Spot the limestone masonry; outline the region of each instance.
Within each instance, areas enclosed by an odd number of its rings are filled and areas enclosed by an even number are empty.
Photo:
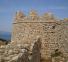
[[[41,58],[43,58],[43,59],[51,57],[51,54],[57,49],[61,51],[63,53],[64,57],[68,57],[68,20],[57,20],[52,13],[45,13],[45,14],[41,16],[37,16],[39,15],[34,11],[31,11],[29,15],[30,16],[26,16],[20,11],[21,12],[17,12],[16,15],[15,19],[13,23],[13,27],[12,38],[11,42],[12,41],[11,43],[14,44],[22,44],[22,45],[26,44],[31,45],[31,43],[33,43],[37,38],[38,37],[42,38],[41,39],[41,43],[42,41],[41,46]],[[44,62],[43,60],[42,62]]]

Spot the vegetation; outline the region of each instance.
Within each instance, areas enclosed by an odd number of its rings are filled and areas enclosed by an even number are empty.
[[[10,42],[4,39],[1,39],[0,37],[0,46],[2,45],[6,45]]]
[[[51,53],[51,57],[55,57],[62,56],[62,52],[59,51],[59,49],[56,49],[52,55]]]

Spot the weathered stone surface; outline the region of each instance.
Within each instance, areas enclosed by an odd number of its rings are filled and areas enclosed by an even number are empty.
[[[42,39],[38,38],[32,43],[31,42],[31,46],[29,48],[28,44],[24,44],[24,47],[22,44],[18,44],[14,45],[10,44],[3,46],[0,47],[0,62],[40,62],[41,58],[41,50],[40,52],[41,48],[41,40]],[[32,55],[30,53],[31,51]],[[30,59],[30,57],[31,57],[31,58]]]
[[[23,53],[20,53],[16,56],[12,58],[9,62],[15,62],[13,61],[18,62],[29,62],[28,53],[24,48]]]
[[[32,57],[30,62],[40,62],[41,58],[41,51],[40,53],[41,47],[41,39],[39,37],[38,39],[34,44],[32,50]]]
[[[33,41],[35,41],[36,37],[39,36],[41,37],[42,41],[41,52],[41,56],[43,59],[50,58],[51,57],[51,53],[56,49],[57,49],[61,50],[65,57],[68,57],[68,47],[67,49],[68,45],[68,21],[59,21],[61,20],[58,21],[52,17],[54,17],[52,14],[48,13],[44,16],[46,17],[41,17],[37,16],[35,12],[33,12],[32,11],[31,16],[30,18],[29,16],[24,18],[22,17],[21,19],[17,20],[15,20],[14,24],[13,22],[13,26],[12,39],[10,39],[14,42],[10,43],[15,45],[19,44],[23,44],[22,45],[26,44],[31,45],[33,43],[34,45]],[[37,19],[35,18],[38,17]],[[29,47],[28,48],[29,50]]]
[[[18,23],[18,20],[20,20],[25,17],[25,16],[22,11],[17,11],[16,13],[16,17],[14,18]]]
[[[49,13],[46,13],[42,16],[46,19],[44,20],[48,20],[50,22],[54,22],[55,17],[54,16],[51,12],[47,12]]]
[[[31,9],[30,14],[29,16],[33,19],[31,20],[36,20],[38,16],[37,15],[36,11],[32,10]]]
[[[15,45],[15,46],[10,44],[5,46],[0,47],[0,62],[29,62],[28,54],[29,56],[29,54],[27,49],[24,49],[27,48],[27,47],[24,48],[24,47],[20,45],[20,46]]]

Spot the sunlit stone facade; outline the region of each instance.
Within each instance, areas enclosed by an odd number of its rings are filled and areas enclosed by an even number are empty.
[[[50,15],[46,13],[46,15],[39,17],[41,16],[36,15],[36,14],[34,11],[33,13],[31,12],[29,16],[24,16],[21,12],[19,13],[17,14],[20,15],[20,13],[22,14],[21,17],[19,15],[19,19],[18,16],[16,18],[14,22],[13,21],[13,26],[12,39],[12,43],[16,44],[20,44],[19,43],[24,45],[24,44],[28,43],[26,44],[30,44],[35,41],[37,36],[40,36],[42,40],[41,43],[42,41],[41,55],[44,59],[46,56],[46,58],[51,56],[51,53],[54,52],[55,49],[59,49],[64,55],[68,55],[68,21],[59,21],[61,20],[57,21],[54,17],[53,19],[53,15],[50,14]]]

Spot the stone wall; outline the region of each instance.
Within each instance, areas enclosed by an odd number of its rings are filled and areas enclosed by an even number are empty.
[[[40,36],[42,40],[41,54],[42,58],[46,58],[50,57],[52,52],[56,49],[60,49],[64,55],[68,55],[68,47],[67,49],[68,45],[68,21],[55,21],[57,20],[52,18],[50,19],[46,19],[46,17],[39,17],[32,19],[32,17],[28,16],[23,17],[25,18],[21,18],[19,19],[14,21],[13,26],[12,38],[12,42],[10,43],[15,44],[23,44],[23,45],[27,43],[27,44],[31,44],[36,38],[38,36]]]
[[[32,47],[31,51],[32,49],[32,56],[30,62],[41,62],[41,51],[40,53],[41,49],[41,38],[39,38],[33,43],[31,44],[34,44],[30,47]]]

